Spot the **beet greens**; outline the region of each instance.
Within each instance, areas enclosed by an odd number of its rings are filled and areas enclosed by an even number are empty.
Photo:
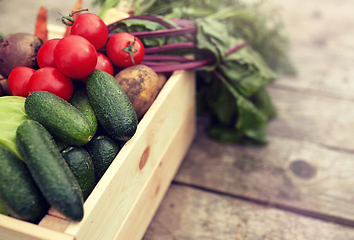
[[[230,36],[225,26],[218,21],[206,18],[199,18],[194,21],[183,19],[170,19],[149,15],[139,15],[130,17],[114,23],[108,26],[110,35],[122,31],[129,32],[138,37],[144,44],[146,48],[146,55],[142,63],[152,68],[157,72],[169,72],[180,70],[192,69],[196,71],[197,77],[197,107],[198,113],[209,114],[210,124],[207,130],[209,135],[224,143],[258,143],[263,144],[267,143],[266,127],[269,120],[277,114],[265,87],[276,78],[276,74],[269,68],[261,56],[246,42],[242,39]],[[188,55],[194,57],[189,59]]]

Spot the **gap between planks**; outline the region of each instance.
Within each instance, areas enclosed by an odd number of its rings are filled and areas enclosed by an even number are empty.
[[[354,221],[342,218],[335,216],[324,214],[312,211],[300,209],[295,207],[288,206],[281,204],[248,197],[218,190],[200,186],[189,183],[185,183],[177,180],[173,180],[171,185],[174,185],[188,187],[194,189],[203,191],[209,193],[215,194],[221,196],[226,196],[231,197],[238,200],[251,203],[284,211],[297,214],[305,217],[309,217],[326,222],[333,223],[348,227],[354,227]]]

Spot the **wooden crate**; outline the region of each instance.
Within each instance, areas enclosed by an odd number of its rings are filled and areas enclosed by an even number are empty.
[[[11,240],[53,239],[58,240],[74,239],[78,240],[119,239],[130,240],[142,238],[170,184],[195,135],[195,82],[194,71],[177,71],[172,74],[152,105],[138,125],[137,131],[133,138],[126,143],[84,204],[84,217],[82,221],[75,223],[47,214],[38,225],[18,220],[8,216],[0,215],[0,239]]]

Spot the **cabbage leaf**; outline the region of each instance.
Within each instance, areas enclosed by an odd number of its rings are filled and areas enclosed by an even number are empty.
[[[6,147],[18,157],[22,160],[24,160],[20,154],[16,144],[16,131],[18,126],[24,121],[28,119],[27,115],[26,115],[24,107],[24,103],[26,98],[17,96],[2,96],[0,99],[0,144]]]

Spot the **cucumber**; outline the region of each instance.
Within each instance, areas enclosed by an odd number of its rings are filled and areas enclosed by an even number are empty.
[[[0,202],[5,211],[11,216],[23,220],[31,222],[37,222],[43,218],[49,208],[49,205],[41,193],[33,179],[25,163],[17,157],[17,156],[4,146],[0,145]]]
[[[95,132],[97,129],[97,119],[89,100],[87,93],[85,88],[81,88],[77,90],[76,90],[73,95],[70,101],[71,104],[75,107],[82,113],[87,117],[91,124]]]
[[[34,180],[45,198],[49,204],[70,220],[79,221],[83,218],[83,199],[81,190],[77,180],[62,156],[53,138],[47,130],[39,123],[33,120],[27,120],[20,124],[16,133],[16,143],[21,154]]]
[[[96,135],[89,143],[84,146],[84,147],[90,155],[91,158],[94,166],[96,179],[97,183],[99,181],[114,159],[120,150],[120,147],[114,140],[107,136],[103,135]]]
[[[66,101],[52,93],[44,91],[37,91],[32,93],[26,98],[25,105],[25,111],[29,118],[38,122],[44,126],[51,134],[54,138],[70,145],[75,145],[80,146],[86,144],[95,134],[95,130],[90,123],[86,116],[82,114],[79,110]]]
[[[73,173],[77,180],[80,186],[82,191],[83,198],[85,201],[92,191],[96,184],[95,180],[95,176],[94,167],[91,158],[89,154],[83,147],[73,146],[68,146],[61,151],[61,153],[69,167]]]
[[[127,141],[135,134],[138,122],[137,116],[132,104],[122,88],[113,76],[102,70],[94,70],[88,77],[86,84],[86,88],[89,99],[96,116],[99,122],[110,137],[116,140],[120,140]]]

